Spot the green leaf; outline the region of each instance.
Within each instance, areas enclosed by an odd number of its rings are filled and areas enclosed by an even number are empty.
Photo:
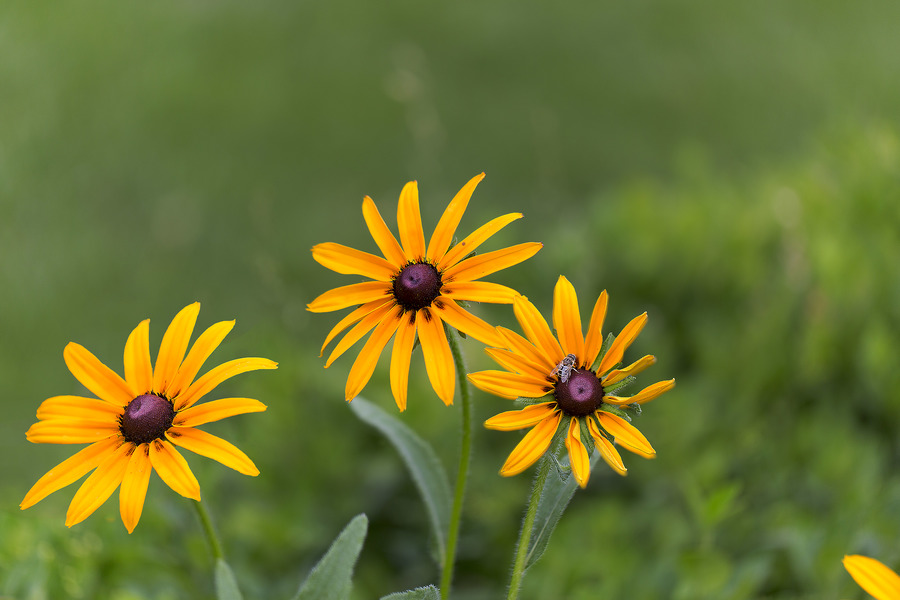
[[[293,600],[344,600],[350,597],[353,570],[363,545],[367,532],[368,520],[364,513],[354,517],[334,541],[328,551],[312,570]]]
[[[350,403],[350,407],[361,420],[378,430],[394,445],[404,461],[425,503],[433,533],[439,565],[443,565],[447,533],[449,528],[452,495],[446,474],[442,464],[429,444],[398,419],[361,397],[357,397]]]
[[[216,561],[214,580],[215,584],[216,596],[218,600],[242,600],[242,596],[235,577],[230,567],[224,559],[220,558]]]
[[[440,594],[438,589],[434,585],[429,586],[403,592],[397,592],[381,598],[381,600],[440,600]]]
[[[548,544],[550,537],[565,509],[579,486],[570,472],[566,478],[554,477],[547,477],[538,506],[525,564],[526,570],[536,562],[544,553]],[[592,453],[590,464],[592,471],[599,458],[599,452]],[[569,462],[567,454],[562,460],[563,466],[568,466]]]

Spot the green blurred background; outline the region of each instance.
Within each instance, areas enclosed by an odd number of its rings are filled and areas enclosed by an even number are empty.
[[[894,0],[745,2],[639,0],[619,2],[225,1],[44,3],[8,0],[0,8],[0,556],[0,596],[21,599],[171,599],[212,597],[211,564],[192,508],[154,477],[140,526],[127,536],[114,497],[85,522],[68,531],[63,522],[74,484],[21,513],[16,505],[38,477],[72,453],[72,447],[28,444],[23,436],[43,398],[82,391],[61,360],[66,342],[79,341],[120,372],[123,343],[136,323],[150,316],[153,353],[170,318],[189,301],[203,302],[198,328],[236,317],[238,325],[210,363],[256,354],[279,361],[279,371],[246,374],[221,387],[220,394],[261,398],[269,411],[208,426],[249,453],[263,473],[252,480],[201,457],[189,456],[247,598],[286,598],[345,523],[356,513],[367,512],[372,528],[357,569],[355,598],[366,599],[436,581],[423,507],[393,448],[353,417],[342,399],[350,354],[325,371],[317,350],[339,315],[312,315],[304,305],[326,289],[355,281],[314,264],[309,247],[327,240],[375,251],[359,213],[363,194],[371,195],[392,226],[401,185],[417,178],[428,232],[451,197],[473,174],[487,172],[461,225],[462,234],[505,212],[525,212],[484,249],[536,240],[546,246],[533,260],[490,278],[521,290],[549,315],[554,282],[563,273],[574,283],[586,312],[602,288],[611,292],[608,326],[616,331],[645,309],[651,321],[627,358],[653,352],[660,360],[639,383],[677,377],[678,388],[648,406],[638,424],[660,453],[654,462],[626,455],[627,479],[600,467],[567,512],[544,558],[528,573],[523,599],[864,598],[839,563],[844,553],[865,553],[900,568],[900,371],[897,360],[900,331],[900,35],[900,4]],[[495,475],[518,435],[478,429],[455,587],[459,599],[492,599],[502,594],[531,473],[507,480]],[[419,352],[413,360],[409,409],[401,418],[429,439],[454,473],[459,406],[445,409],[429,387]],[[393,407],[384,359],[364,395],[388,409]],[[510,404],[476,392],[478,422]],[[476,313],[496,323],[512,324],[510,307],[480,306]],[[464,344],[471,369],[491,368],[477,341]]]

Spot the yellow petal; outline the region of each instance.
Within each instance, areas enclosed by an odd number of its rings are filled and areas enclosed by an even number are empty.
[[[539,381],[543,381],[547,379],[547,371],[542,367],[533,363],[521,355],[510,351],[498,348],[486,348],[485,352],[499,364],[511,372],[518,373]]]
[[[579,486],[583,488],[587,485],[590,474],[590,460],[585,447],[581,442],[579,418],[571,418],[565,443],[569,456],[573,475]]]
[[[200,491],[199,484],[183,456],[174,447],[169,441],[158,439],[150,442],[150,460],[153,467],[162,480],[175,492],[185,497],[200,501]]]
[[[368,382],[377,364],[379,358],[385,346],[400,324],[400,315],[403,309],[395,304],[382,318],[360,351],[349,373],[345,388],[345,399],[349,401],[359,394]],[[353,332],[351,331],[345,338],[350,336]]]
[[[38,420],[62,419],[85,419],[97,421],[104,421],[117,422],[118,417],[123,413],[122,408],[101,400],[76,396],[65,395],[52,397],[44,401],[37,410],[37,416]]]
[[[494,327],[461,307],[451,299],[439,296],[433,303],[433,307],[440,318],[450,326],[488,345],[497,346],[502,345],[503,341]]]
[[[419,200],[416,180],[406,183],[401,192],[398,207],[398,226],[401,242],[408,262],[419,262],[426,257],[426,248],[419,206]]]
[[[675,379],[658,382],[647,387],[642,390],[637,394],[631,397],[604,396],[603,402],[618,406],[635,403],[642,404],[649,402],[664,393],[675,387]]]
[[[843,558],[843,563],[846,569],[855,581],[868,593],[878,600],[897,600],[900,596],[900,576],[879,561],[875,559],[859,555],[848,555]]]
[[[382,321],[391,310],[397,308],[396,302],[391,301],[387,301],[365,316],[339,341],[326,361],[325,368],[328,368],[333,362]]]
[[[200,302],[195,302],[181,310],[172,321],[166,331],[161,343],[154,370],[153,389],[160,393],[164,393],[167,386],[174,378],[186,352],[200,308]]]
[[[537,461],[549,447],[557,430],[562,416],[562,412],[556,412],[555,415],[550,416],[537,424],[532,430],[528,432],[514,449],[501,469],[500,474],[504,476],[511,476],[521,473]]]
[[[603,337],[602,330],[607,309],[608,297],[606,290],[603,290],[595,304],[588,327],[588,332],[585,339],[585,347],[583,364],[589,367],[593,365],[597,358],[602,347],[603,341]]]
[[[307,310],[314,312],[329,312],[343,309],[351,306],[360,305],[376,301],[386,301],[392,297],[392,285],[382,282],[376,281],[353,284],[332,289],[322,294],[307,305]]]
[[[166,434],[169,440],[174,444],[198,454],[212,459],[245,475],[257,476],[260,472],[250,458],[235,446],[220,438],[198,429],[191,428],[171,427]]]
[[[434,264],[440,264],[451,243],[462,216],[466,209],[471,196],[479,182],[484,178],[485,174],[481,173],[470,180],[455,196],[445,210],[433,233],[427,249],[427,259]]]
[[[604,460],[614,471],[623,476],[627,475],[627,471],[618,452],[613,445],[601,432],[593,419],[587,419],[588,429],[594,439],[596,447]]]
[[[553,314],[552,319],[562,350],[566,354],[574,354],[582,366],[591,366],[584,363],[584,338],[576,292],[573,286],[564,276],[560,276],[554,290]]]
[[[482,254],[477,254],[458,263],[444,270],[442,274],[446,281],[466,282],[476,280],[493,273],[518,264],[535,255],[543,246],[539,243],[533,242],[521,244]]]
[[[511,213],[496,218],[477,229],[447,252],[438,264],[438,270],[444,270],[456,264],[474,251],[484,242],[504,227],[514,221],[523,217],[522,213]]]
[[[315,245],[312,249],[313,258],[322,265],[340,274],[361,275],[378,281],[385,282],[389,281],[397,273],[397,267],[385,259],[370,253],[357,250],[341,244],[328,242]]]
[[[602,360],[597,370],[597,374],[601,375],[606,373],[622,361],[624,353],[639,334],[647,322],[647,313],[645,312],[632,320],[613,341]]]
[[[119,406],[124,406],[133,399],[130,386],[120,377],[96,358],[92,353],[79,344],[71,342],[64,348],[64,359],[68,368],[79,382],[101,399]]]
[[[422,348],[427,374],[434,390],[445,405],[452,405],[455,393],[455,365],[446,335],[440,318],[429,309],[425,308],[419,311],[417,317],[417,329]]]
[[[513,304],[515,315],[526,336],[554,366],[565,357],[565,353],[552,333],[546,321],[533,304],[523,295],[515,299]]]
[[[386,259],[396,267],[400,268],[407,264],[407,260],[400,245],[387,226],[370,196],[365,196],[363,203],[363,215],[371,235]]]
[[[519,397],[530,398],[539,398],[548,394],[553,388],[547,381],[520,374],[494,370],[488,370],[469,374],[468,379],[477,387],[483,391],[509,399],[514,399]]]
[[[320,358],[323,354],[325,349],[334,338],[348,327],[352,325],[379,307],[384,306],[387,301],[380,299],[375,301],[369,302],[359,307],[347,315],[338,322],[327,335],[320,351]]]
[[[532,343],[520,335],[504,327],[497,327],[497,331],[505,341],[507,346],[514,352],[520,355],[531,363],[544,368],[548,378],[552,370],[558,363],[546,355]]]
[[[90,471],[94,469],[122,443],[122,437],[111,437],[95,443],[81,450],[49,471],[36,482],[26,495],[20,505],[23,510],[32,506],[50,494],[76,481]]]
[[[52,420],[40,421],[32,425],[26,433],[26,440],[35,443],[70,444],[92,443],[119,434],[119,424],[114,420],[101,420],[58,418]]]
[[[124,443],[104,458],[94,471],[79,488],[69,506],[66,517],[66,526],[70,527],[82,521],[90,515],[109,498],[122,481],[129,461],[130,455],[134,448],[134,444]]]
[[[175,411],[181,411],[192,405],[222,382],[234,376],[245,372],[262,369],[277,369],[277,363],[268,359],[252,357],[232,360],[212,369],[191,385],[184,393],[173,399]]]
[[[149,444],[144,443],[136,447],[132,453],[126,468],[119,492],[120,512],[123,522],[128,532],[132,533],[140,518],[144,504],[152,468],[149,457]]]
[[[547,418],[557,411],[557,407],[555,402],[547,402],[528,406],[520,410],[507,411],[496,415],[487,420],[484,424],[486,428],[494,430],[507,431],[517,430],[533,426]]]
[[[129,386],[133,398],[151,391],[153,383],[153,374],[149,346],[149,319],[141,322],[132,332],[127,340],[124,352],[124,359],[125,379]]]
[[[190,386],[200,369],[207,359],[233,328],[235,320],[218,322],[211,326],[200,335],[193,345],[187,356],[180,366],[173,380],[164,391],[166,397],[173,398]]]
[[[642,433],[636,428],[625,420],[613,414],[600,410],[595,413],[602,427],[615,438],[615,442],[628,450],[645,458],[655,458],[656,452]]]
[[[393,396],[400,411],[405,411],[407,404],[408,378],[411,356],[416,337],[415,312],[410,311],[400,316],[400,323],[394,339],[392,351],[390,373],[390,384]]]
[[[655,363],[657,359],[652,355],[646,355],[623,369],[616,369],[612,371],[606,376],[602,380],[603,385],[612,385],[629,376],[636,375]]]
[[[451,282],[443,286],[441,290],[442,296],[456,300],[505,304],[511,304],[516,296],[521,294],[515,290],[499,284],[488,282],[473,282]]]
[[[220,420],[234,415],[265,411],[267,407],[258,400],[247,398],[226,398],[196,405],[177,413],[173,421],[173,425],[181,427],[193,427],[203,424]]]

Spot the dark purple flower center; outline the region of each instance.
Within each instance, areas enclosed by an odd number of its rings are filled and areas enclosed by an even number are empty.
[[[159,438],[163,438],[165,433],[172,425],[175,413],[172,403],[168,400],[159,396],[151,394],[146,394],[134,398],[126,407],[120,419],[120,431],[127,441],[137,444],[147,443]]]
[[[442,285],[441,278],[436,268],[431,263],[413,263],[404,267],[394,279],[393,284],[393,293],[397,303],[406,310],[418,310],[430,306],[440,293]]]
[[[591,414],[601,405],[604,394],[603,388],[600,381],[592,370],[579,368],[571,372],[566,382],[558,381],[555,385],[555,398],[560,408],[567,414],[571,416],[585,416]]]

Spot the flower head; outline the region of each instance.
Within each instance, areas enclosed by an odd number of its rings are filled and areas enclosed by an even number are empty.
[[[326,368],[356,342],[372,331],[353,364],[345,388],[345,397],[349,401],[362,391],[388,341],[394,336],[389,383],[400,411],[406,409],[408,377],[411,355],[417,336],[421,344],[427,373],[435,391],[445,404],[451,404],[455,393],[455,367],[443,323],[490,345],[503,343],[494,328],[462,307],[459,302],[472,301],[510,304],[518,292],[506,286],[477,280],[530,258],[541,248],[541,243],[526,243],[478,255],[472,254],[479,246],[503,227],[522,216],[516,212],[495,218],[455,245],[451,245],[458,225],[476,186],[484,177],[483,172],[469,181],[456,195],[444,211],[427,246],[420,215],[417,185],[415,181],[405,184],[400,196],[398,210],[399,243],[388,228],[370,197],[364,197],[362,212],[369,230],[384,258],[335,243],[321,243],[312,248],[313,258],[325,267],[342,274],[361,275],[373,280],[332,289],[316,298],[307,308],[313,312],[329,312],[356,306],[327,335],[321,351],[340,333],[352,326],[332,351],[325,364]]]
[[[221,364],[194,380],[205,361],[231,330],[235,321],[220,322],[209,327],[186,352],[201,304],[195,302],[178,312],[162,339],[155,367],[151,365],[149,346],[149,320],[144,320],[133,330],[124,347],[124,380],[81,345],[69,342],[64,351],[64,359],[73,376],[98,398],[59,395],[45,400],[37,410],[38,420],[25,435],[33,443],[90,444],[40,478],[19,505],[23,510],[94,470],[74,495],[66,516],[67,527],[87,519],[118,487],[122,521],[129,533],[135,528],[142,512],[151,471],[155,470],[162,480],[180,495],[200,501],[200,486],[177,446],[213,459],[244,474],[256,476],[260,471],[242,451],[223,439],[200,430],[195,427],[238,414],[265,411],[265,404],[250,398],[228,398],[197,404],[200,399],[228,378],[247,371],[276,368],[277,364],[265,358],[241,358]]]
[[[860,555],[849,555],[844,557],[843,564],[854,580],[868,593],[878,600],[900,600],[900,576],[878,560]]]
[[[521,473],[539,459],[548,449],[562,423],[572,471],[579,485],[586,486],[591,471],[587,447],[594,444],[606,462],[618,473],[624,475],[626,469],[613,442],[645,458],[654,458],[655,451],[646,439],[630,422],[629,411],[638,412],[640,406],[674,387],[674,380],[663,381],[650,386],[631,397],[612,395],[635,375],[655,362],[655,356],[647,355],[625,368],[619,368],[625,351],[641,331],[647,320],[646,312],[632,320],[600,356],[604,344],[601,331],[607,308],[607,292],[602,292],[595,305],[588,327],[588,334],[584,336],[575,290],[566,277],[560,277],[554,291],[553,321],[556,337],[533,304],[523,297],[514,299],[514,311],[526,337],[504,328],[497,328],[505,343],[502,348],[488,348],[487,353],[507,371],[484,371],[470,374],[469,379],[480,389],[505,398],[546,399],[517,410],[501,413],[487,420],[485,427],[507,431],[533,427],[511,453],[500,472],[504,477]]]

